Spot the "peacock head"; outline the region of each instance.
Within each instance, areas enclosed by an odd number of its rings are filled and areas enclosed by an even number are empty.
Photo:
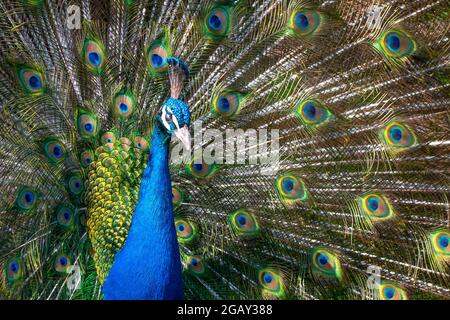
[[[190,111],[188,105],[179,99],[183,86],[183,82],[189,75],[189,69],[186,63],[182,59],[175,57],[169,57],[166,61],[169,67],[168,71],[170,83],[170,92],[171,96],[164,103],[157,116],[157,122],[162,132],[169,138],[174,134],[183,144],[186,149],[190,152],[190,144],[191,142],[189,130],[190,122]]]
[[[191,139],[189,130],[190,122],[190,112],[189,108],[186,103],[178,99],[170,97],[164,103],[157,116],[157,121],[159,125],[162,132],[170,137],[174,134],[183,144],[185,148],[189,151],[191,146]]]

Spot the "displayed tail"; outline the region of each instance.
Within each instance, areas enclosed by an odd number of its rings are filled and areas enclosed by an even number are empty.
[[[54,1],[9,1],[0,3],[0,267],[0,299],[102,299],[102,285],[118,253],[126,241],[148,157],[154,120],[165,101],[171,97],[189,104],[194,145],[188,165],[174,161],[170,163],[175,223],[183,268],[184,296],[188,299],[444,299],[450,298],[449,264],[450,260],[449,151],[448,2],[441,0],[382,0],[312,1],[289,0],[193,1],[89,1],[73,0],[71,6]]]

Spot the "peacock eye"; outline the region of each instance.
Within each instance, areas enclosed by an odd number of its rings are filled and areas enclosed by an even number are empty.
[[[172,114],[166,113],[165,118],[168,123],[171,123],[172,121]]]

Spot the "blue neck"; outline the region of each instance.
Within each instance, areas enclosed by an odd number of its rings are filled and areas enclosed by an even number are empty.
[[[162,133],[157,124],[155,124],[148,163],[143,175],[138,202],[135,209],[127,239],[122,249],[117,253],[111,270],[104,283],[103,290],[105,299],[183,299],[183,293],[180,256],[173,216],[171,182],[168,162],[169,144],[170,139]]]

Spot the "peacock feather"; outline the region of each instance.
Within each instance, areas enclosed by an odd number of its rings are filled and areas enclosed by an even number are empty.
[[[448,2],[444,0],[244,0],[102,1],[74,0],[69,3],[47,0],[1,1],[0,7],[0,299],[376,299],[450,299],[449,131],[449,85]]]

